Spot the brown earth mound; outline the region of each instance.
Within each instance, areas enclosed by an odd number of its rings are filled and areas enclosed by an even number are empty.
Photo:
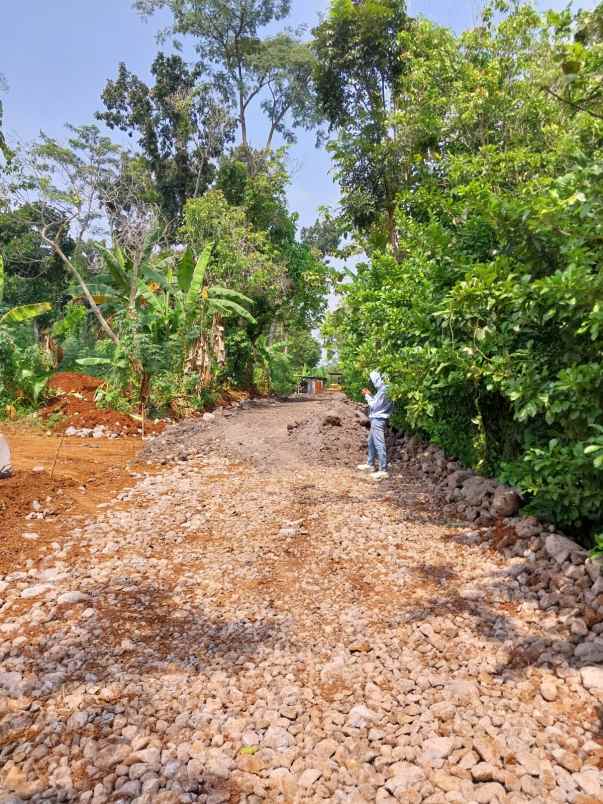
[[[334,395],[331,407],[317,414],[315,413],[288,426],[290,444],[308,460],[328,465],[339,465],[344,455],[347,462],[358,463],[366,457],[366,431],[361,427],[357,414],[359,407],[352,403],[344,400],[343,395]]]
[[[99,408],[95,401],[96,390],[104,384],[102,380],[89,375],[65,372],[54,374],[48,384],[48,389],[55,394],[39,413],[45,419],[57,414],[63,417],[55,429],[62,433],[69,427],[92,429],[102,425],[108,432],[120,435],[138,436],[142,431],[142,422],[127,414],[112,410]],[[164,423],[147,420],[145,424],[145,433],[154,434],[161,432],[164,428]]]
[[[88,375],[69,372],[59,372],[52,376],[47,385],[48,389],[60,393],[77,393],[82,394],[86,398],[93,399],[95,391],[104,384],[101,379]]]

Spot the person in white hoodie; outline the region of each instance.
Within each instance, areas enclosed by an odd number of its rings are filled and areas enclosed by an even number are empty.
[[[387,386],[378,371],[372,371],[369,378],[376,390],[375,394],[371,394],[369,390],[365,388],[362,392],[369,407],[370,430],[368,440],[368,456],[367,463],[357,466],[360,471],[370,472],[373,480],[377,481],[389,478],[385,437],[388,420],[393,410],[393,404],[389,398]],[[378,458],[379,467],[376,473],[374,463]]]

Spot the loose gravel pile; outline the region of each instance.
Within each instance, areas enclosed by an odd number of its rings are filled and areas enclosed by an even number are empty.
[[[156,475],[140,475],[138,483],[64,538],[41,562],[0,579],[0,757],[0,802],[231,802],[466,802],[567,802],[593,804],[602,797],[600,710],[603,693],[571,659],[566,642],[579,638],[554,611],[543,615],[521,579],[527,556],[509,558],[467,537],[466,529],[447,522],[432,508],[426,483],[409,469],[381,487],[354,472],[357,448],[320,455],[321,442],[301,448],[296,433],[340,425],[323,423],[334,402],[314,402],[261,407],[190,427],[181,459],[171,430],[145,450],[148,460],[160,446],[176,462]],[[361,453],[366,431],[355,427]]]

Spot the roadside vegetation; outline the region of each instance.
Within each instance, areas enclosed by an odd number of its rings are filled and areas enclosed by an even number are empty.
[[[106,380],[97,395],[100,404],[147,415],[183,416],[236,393],[290,393],[295,387],[299,373],[317,366],[322,352],[313,332],[322,319],[333,274],[319,250],[301,239],[296,214],[287,209],[287,144],[294,141],[297,128],[315,126],[314,101],[310,78],[315,56],[300,34],[286,32],[289,3],[254,2],[225,4],[230,11],[219,15],[224,28],[218,36],[214,29],[215,3],[195,4],[195,12],[184,21],[175,2],[173,9],[173,35],[193,37],[199,59],[189,65],[179,55],[159,52],[150,69],[154,81],[147,84],[121,63],[100,93],[98,119],[85,125],[69,125],[63,142],[43,134],[33,145],[0,141],[0,253],[3,259],[0,304],[0,413],[11,416],[33,409],[43,401],[47,381],[54,370],[92,373]],[[247,120],[253,107],[263,112],[266,126],[250,132]],[[138,3],[140,14],[151,14],[162,3]],[[267,25],[281,25],[282,33],[263,35]],[[234,37],[242,53],[234,56],[228,38]],[[124,134],[133,140],[130,149],[120,145]]]
[[[325,333],[336,342],[351,392],[364,386],[367,369],[376,364],[388,374],[397,403],[398,424],[440,444],[453,457],[519,487],[530,502],[530,511],[584,535],[598,531],[603,523],[603,259],[603,151],[603,5],[591,13],[536,13],[529,4],[497,2],[488,5],[476,27],[458,36],[424,19],[409,19],[402,3],[333,3],[330,14],[316,31],[320,106],[332,129],[331,147],[342,188],[342,216],[365,258],[341,287],[343,306],[327,318]]]

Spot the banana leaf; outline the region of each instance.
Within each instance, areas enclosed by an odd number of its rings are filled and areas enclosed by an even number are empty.
[[[96,245],[101,254],[108,270],[117,288],[124,293],[128,294],[130,290],[130,283],[127,275],[125,259],[123,253],[119,247],[115,247],[115,253],[100,244]]]
[[[194,259],[192,251],[189,246],[178,261],[177,268],[177,279],[180,290],[184,293],[187,293],[190,287],[194,269]]]
[[[253,324],[257,323],[256,319],[251,314],[248,310],[235,302],[225,299],[211,299],[211,310],[226,315],[234,314],[248,321]]]
[[[185,306],[188,315],[195,310],[204,283],[205,275],[212,254],[214,243],[209,243],[202,252],[195,265],[189,287],[186,293]]]
[[[245,304],[253,305],[254,301],[240,292],[219,286],[212,286],[208,288],[208,293],[209,297],[216,297],[230,299]]]
[[[48,312],[52,309],[52,305],[46,302],[18,306],[13,308],[0,317],[0,325],[6,325],[24,322],[40,316]]]
[[[113,363],[112,359],[104,357],[88,357],[84,358],[80,358],[75,361],[78,365],[85,366],[113,365],[111,364]]]

